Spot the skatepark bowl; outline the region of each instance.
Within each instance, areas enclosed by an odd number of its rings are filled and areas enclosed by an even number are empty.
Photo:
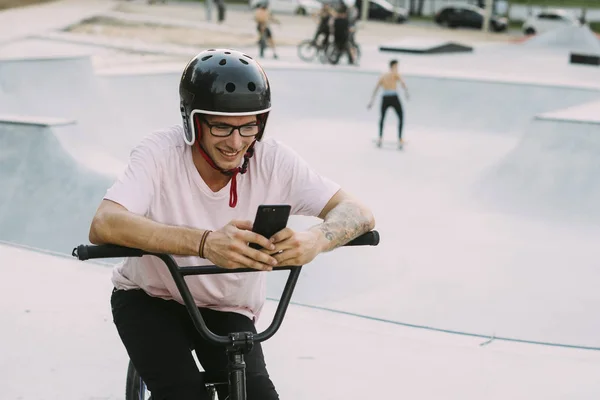
[[[288,143],[320,172],[332,178],[372,208],[382,240],[377,248],[344,248],[321,256],[303,270],[288,313],[279,334],[264,344],[269,371],[283,399],[411,398],[416,399],[589,399],[600,396],[600,320],[595,316],[600,306],[600,156],[600,85],[557,83],[451,75],[410,71],[405,76],[411,99],[404,98],[406,144],[401,152],[395,148],[397,118],[388,110],[382,149],[374,147],[380,110],[365,108],[379,71],[366,69],[305,67],[265,62],[272,89],[273,107],[265,136]],[[5,399],[123,399],[127,356],[114,328],[109,307],[111,259],[103,263],[74,261],[69,255],[72,248],[87,241],[88,225],[106,189],[125,165],[130,149],[149,132],[179,123],[177,87],[183,65],[158,71],[96,71],[87,55],[0,60],[0,175],[1,303],[0,365]],[[269,277],[267,306],[258,327],[267,326],[287,274],[274,273]],[[292,217],[290,225],[298,230],[316,223],[312,218]]]

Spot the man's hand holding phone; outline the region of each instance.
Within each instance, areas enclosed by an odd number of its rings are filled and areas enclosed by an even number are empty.
[[[311,262],[321,251],[321,246],[320,241],[323,235],[318,231],[312,230],[301,232],[296,232],[287,226],[288,219],[291,209],[290,205],[262,205],[258,207],[256,218],[254,222],[252,230],[267,239],[275,246],[271,247],[262,246],[261,252],[268,254],[277,260],[277,265],[274,267],[293,266],[299,266]],[[259,249],[261,248],[251,243],[250,246]]]
[[[226,268],[253,268],[258,270],[269,271],[278,266],[286,266],[303,265],[309,263],[321,252],[320,241],[321,237],[320,233],[314,230],[296,232],[287,227],[288,220],[291,208],[289,205],[259,205],[254,222],[235,220],[218,230],[209,234],[206,239],[203,255],[216,265]]]
[[[250,221],[244,221],[234,220],[229,223],[219,230],[212,232],[207,236],[204,248],[204,256],[214,264],[221,267],[230,269],[245,268],[252,268],[264,271],[270,271],[273,267],[277,265],[277,260],[267,252],[252,248],[249,244],[253,243],[269,251],[275,251],[275,245],[266,238],[258,233],[252,232],[253,223]]]
[[[294,266],[300,266],[310,263],[321,251],[320,239],[322,235],[318,232],[314,230],[296,232],[287,227],[272,236],[272,241],[275,246],[274,250],[263,249],[262,251],[273,256],[278,261],[275,267]]]

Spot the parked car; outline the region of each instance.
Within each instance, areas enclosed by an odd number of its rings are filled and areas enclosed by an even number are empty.
[[[578,18],[565,10],[555,9],[550,9],[542,12],[530,17],[523,24],[522,29],[524,34],[529,35],[543,33],[558,28],[568,26],[580,26],[581,24]]]
[[[319,11],[322,7],[322,3],[316,0],[249,0],[249,5],[251,9],[257,8],[260,4],[267,3],[269,7],[269,9],[275,13],[291,13],[301,15],[308,15]]]
[[[485,10],[477,6],[468,4],[454,4],[442,7],[435,15],[434,19],[437,24],[447,26],[451,28],[458,27],[464,27],[482,29],[484,21]],[[496,32],[500,32],[505,31],[508,27],[508,19],[496,15],[492,15],[490,19],[490,29]]]
[[[408,10],[401,7],[394,7],[392,4],[385,0],[369,0],[368,11],[368,20],[379,20],[400,23],[407,21],[408,17]],[[356,0],[355,4],[360,13],[362,9],[362,0]]]

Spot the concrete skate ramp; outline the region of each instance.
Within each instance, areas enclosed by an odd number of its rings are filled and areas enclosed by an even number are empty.
[[[127,158],[131,147],[152,130],[180,122],[178,107],[178,79],[180,74],[137,74],[115,75],[107,77],[97,75],[88,56],[72,56],[72,57],[0,60],[0,109],[3,114],[24,115],[39,115],[72,119],[76,121],[81,136],[87,140],[88,144],[97,146],[124,162]]]
[[[89,57],[76,57],[46,58],[9,59],[0,60],[0,108],[3,113],[11,114],[42,115],[57,117],[76,117],[81,120],[92,113],[96,114],[94,110],[107,108],[105,104],[100,103],[99,89],[95,79],[92,65]]]
[[[586,25],[580,27],[576,26],[567,26],[551,30],[542,34],[536,36],[524,42],[522,45],[527,48],[556,48],[567,49],[573,51],[600,53],[600,38]]]
[[[600,392],[600,352],[583,351],[495,342],[481,346],[485,339],[418,330],[340,314],[291,305],[281,328],[274,337],[262,344],[270,375],[282,399],[296,400],[315,399],[368,399],[393,398],[478,400],[483,399],[540,399],[561,400],[567,398],[588,399]],[[0,367],[3,378],[3,400],[124,399],[128,357],[112,321],[110,305],[110,269],[90,262],[81,262],[0,245],[0,261],[0,274],[11,279],[0,279],[0,324],[3,328]],[[276,304],[268,301],[257,328],[261,332],[271,320]]]
[[[58,138],[75,135],[77,126],[43,127],[38,126],[6,124],[0,123],[0,202],[0,240],[66,253],[73,249],[73,244],[86,239],[90,223],[99,202],[113,177],[101,174],[82,164],[95,162],[103,170],[109,170],[109,161],[101,155],[96,158],[92,152],[81,149],[69,153]],[[73,158],[73,153],[78,153],[80,157],[79,162]]]
[[[588,300],[600,306],[600,296],[586,283],[580,292],[572,289],[579,281],[598,282],[593,260],[600,256],[590,237],[600,238],[598,233],[590,235],[589,230],[555,224],[553,216],[546,221],[531,221],[529,215],[505,214],[483,207],[472,197],[471,186],[481,178],[481,174],[513,150],[535,115],[552,110],[558,104],[574,105],[599,98],[599,91],[557,86],[521,85],[514,83],[407,76],[411,97],[406,106],[405,152],[379,151],[372,147],[371,139],[377,135],[378,111],[366,111],[365,105],[374,86],[374,74],[293,71],[293,80],[281,70],[272,69],[268,71],[273,86],[274,106],[268,133],[289,143],[325,174],[332,176],[351,192],[358,193],[374,210],[382,237],[382,244],[376,249],[344,249],[316,260],[301,279],[295,299],[302,303],[391,320],[464,332],[486,332],[520,339],[593,346],[600,344],[594,333],[600,326],[587,317],[577,316],[566,310],[589,309]],[[384,135],[386,139],[395,140],[396,117],[389,112]],[[273,284],[268,293],[275,298],[279,292]],[[536,283],[541,275],[545,277],[542,287]],[[344,95],[351,87],[357,96]],[[565,293],[560,299],[549,293]],[[321,88],[315,93],[311,86]]]
[[[600,97],[599,100],[590,102],[560,110],[547,112],[540,114],[535,117],[536,120],[556,121],[586,124],[600,124]]]
[[[600,224],[600,100],[577,106],[538,115],[527,128],[519,145],[485,174],[479,189],[482,197],[505,210],[543,217],[557,216]]]
[[[128,73],[118,74],[102,74],[97,77],[103,89],[103,95],[107,102],[116,106],[113,114],[117,119],[113,121],[106,121],[107,132],[101,136],[98,141],[99,145],[109,153],[122,161],[126,161],[131,148],[152,131],[177,124],[181,124],[181,118],[179,110],[179,94],[178,89],[181,72],[171,72]]]
[[[181,72],[179,68],[165,71],[103,73],[96,76],[88,57],[66,57],[58,59],[0,61],[0,70],[3,82],[0,86],[0,107],[3,113],[48,116],[75,119],[83,136],[123,162],[127,159],[129,149],[143,137],[155,129],[180,123],[177,88]],[[490,133],[514,133],[526,124],[532,115],[593,100],[598,92],[590,89],[558,86],[525,85],[508,81],[474,80],[427,76],[410,75],[405,77],[411,90],[409,102],[403,97],[407,126],[454,131],[484,131]],[[267,68],[272,85],[273,105],[272,119],[298,118],[310,103],[310,117],[350,119],[377,122],[377,104],[371,112],[365,107],[377,79],[376,73],[326,70],[316,72],[303,69]],[[350,90],[357,96],[339,95]],[[291,73],[295,79],[288,79]]]
[[[406,123],[410,126],[431,129],[470,131],[484,131],[490,133],[514,133],[524,126],[534,114],[578,104],[595,99],[600,92],[588,89],[560,86],[553,87],[486,80],[472,80],[412,75],[405,77],[411,90],[410,101],[404,101]],[[101,88],[102,103],[111,105],[107,119],[103,110],[95,110],[93,123],[79,122],[85,132],[96,132],[99,124],[105,128],[108,134],[100,133],[94,139],[122,161],[126,159],[129,148],[150,131],[162,127],[180,123],[177,89],[180,76],[180,70],[170,71],[134,73],[125,71],[99,75],[97,86]],[[273,111],[270,118],[281,122],[307,115],[313,118],[326,118],[377,122],[377,104],[371,112],[365,108],[376,82],[377,74],[365,72],[357,73],[345,71],[266,68],[272,85]],[[356,96],[339,95],[351,89]],[[120,133],[118,143],[114,140],[116,131]],[[271,131],[273,127],[269,124],[267,131]],[[294,77],[293,81],[289,79],[291,73]]]
[[[600,95],[600,91],[566,86],[547,86],[500,81],[407,75],[405,79],[410,90],[410,100],[403,99],[407,127],[453,131],[463,131],[494,133],[516,133],[529,122],[533,115],[543,112],[571,106],[595,99]],[[372,130],[364,135],[371,138],[376,135],[379,101],[375,103],[373,111],[366,110],[366,105],[377,82],[377,74],[327,70],[315,72],[304,70],[267,69],[273,88],[274,109],[271,118],[300,118],[301,114],[317,118],[337,118],[345,120],[372,121]],[[288,79],[292,72],[295,79]],[[351,91],[353,95],[342,95]]]
[[[377,135],[378,109],[368,111],[365,107],[376,81],[376,73],[325,71],[268,68],[274,103],[266,133],[291,145],[319,171],[330,176],[373,208],[383,240],[378,248],[345,249],[324,255],[305,269],[294,300],[307,304],[422,326],[508,338],[582,346],[600,346],[597,320],[571,311],[584,307],[600,307],[594,260],[598,259],[595,249],[600,235],[566,226],[556,229],[507,214],[491,214],[472,199],[469,191],[482,172],[499,161],[516,146],[525,126],[537,114],[597,99],[599,91],[565,86],[519,85],[515,83],[419,76],[406,76],[412,96],[405,104],[407,146],[403,153],[376,150],[370,141]],[[86,75],[87,87],[97,90],[98,103],[107,107],[80,108],[81,115],[65,115],[71,108],[61,107],[61,117],[76,119],[78,137],[87,141],[88,147],[125,162],[131,147],[152,130],[179,122],[177,86],[180,70],[159,73]],[[395,139],[396,117],[390,112],[386,124],[385,139]],[[88,220],[81,218],[80,234],[67,247],[87,241]],[[283,278],[274,276],[270,283],[269,296],[278,297]],[[316,221],[297,218],[290,222],[296,228],[308,226]],[[95,188],[97,194],[89,202],[90,209],[95,209],[104,191]],[[55,224],[51,213],[44,222]],[[539,276],[545,276],[543,287],[539,283]],[[72,157],[78,152],[67,149]],[[46,81],[39,80],[42,90]],[[572,266],[575,253],[578,261]]]

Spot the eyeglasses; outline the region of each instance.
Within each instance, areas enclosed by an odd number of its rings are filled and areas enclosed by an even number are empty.
[[[214,124],[210,124],[206,119],[202,118],[202,120],[209,128],[211,134],[216,137],[227,137],[231,135],[233,131],[237,129],[241,137],[251,137],[256,136],[259,132],[259,126],[257,123],[253,123],[236,126],[220,123]]]

